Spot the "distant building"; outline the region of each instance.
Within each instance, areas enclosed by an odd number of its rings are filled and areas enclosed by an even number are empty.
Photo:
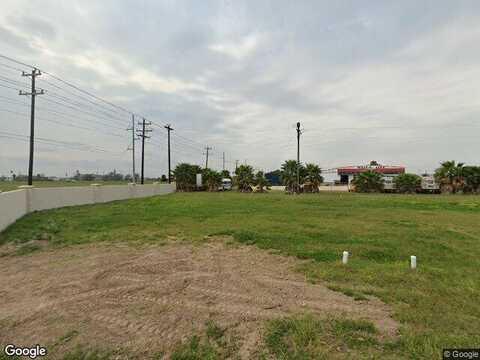
[[[381,165],[374,161],[372,161],[369,165],[359,166],[352,166],[342,167],[337,169],[337,173],[340,177],[340,184],[349,184],[353,180],[354,176],[360,173],[368,171],[373,171],[382,174],[385,182],[385,186],[387,189],[391,183],[393,186],[393,179],[400,174],[405,173],[405,167],[401,166],[393,166]]]

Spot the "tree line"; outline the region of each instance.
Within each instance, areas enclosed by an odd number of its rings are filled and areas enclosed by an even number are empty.
[[[238,166],[232,176],[227,170],[221,171],[216,171],[208,168],[204,169],[199,166],[186,163],[181,163],[176,166],[173,173],[178,191],[193,191],[198,190],[196,182],[197,178],[197,174],[202,174],[202,189],[209,191],[217,191],[222,184],[222,179],[226,178],[231,179],[239,192],[258,192],[262,193],[270,189],[271,184],[263,171],[259,171],[255,172],[252,166],[248,165],[242,165]],[[286,193],[293,193],[297,191],[314,193],[319,191],[319,187],[323,180],[320,167],[318,165],[310,163],[297,165],[297,160],[287,160],[282,165],[281,169],[271,173],[278,177],[285,186]],[[297,185],[297,175],[298,177],[300,186]]]

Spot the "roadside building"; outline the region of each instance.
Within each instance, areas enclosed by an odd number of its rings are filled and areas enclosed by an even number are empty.
[[[382,174],[384,181],[384,185],[386,190],[393,189],[394,178],[400,174],[405,173],[405,166],[399,166],[381,165],[374,161],[372,161],[369,165],[359,166],[349,166],[345,167],[337,168],[337,173],[340,177],[340,183],[344,185],[349,185],[355,176],[356,175],[368,171],[373,171]]]

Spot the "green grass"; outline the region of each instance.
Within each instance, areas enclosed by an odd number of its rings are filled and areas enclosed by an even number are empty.
[[[169,237],[202,242],[207,235],[231,235],[236,241],[300,258],[313,260],[299,269],[307,274],[310,281],[322,281],[330,287],[360,300],[368,295],[375,295],[392,306],[395,318],[402,324],[402,335],[394,349],[399,358],[437,359],[442,348],[455,347],[471,347],[480,345],[480,301],[480,197],[471,196],[415,195],[324,193],[316,195],[288,196],[281,193],[260,194],[216,193],[182,193],[172,195],[104,204],[60,209],[28,215],[0,234],[0,243],[10,242],[25,243],[33,239],[47,239],[53,247],[82,243],[108,241],[163,242]],[[409,269],[409,255],[417,255],[418,268],[415,272]],[[341,264],[341,254],[345,249],[351,253],[348,267]]]
[[[174,351],[171,357],[172,360],[198,360],[202,359],[209,360],[219,359],[220,355],[212,344],[203,341],[197,336],[193,336],[187,343],[179,345]]]
[[[238,349],[238,346],[233,337],[229,337],[225,336],[225,330],[221,328],[214,322],[210,320],[206,324],[205,334],[202,336],[194,335],[186,342],[178,344],[173,351],[170,358],[173,360],[208,360],[231,359],[236,359],[236,353]]]
[[[268,355],[273,355],[275,359],[296,360],[342,358],[344,354],[350,353],[355,354],[355,358],[383,358],[389,354],[382,354],[383,349],[379,347],[376,337],[377,331],[372,323],[360,320],[337,319],[333,318],[321,320],[309,315],[299,317],[274,320],[269,322],[266,329],[265,340]],[[342,350],[339,354],[338,348]]]

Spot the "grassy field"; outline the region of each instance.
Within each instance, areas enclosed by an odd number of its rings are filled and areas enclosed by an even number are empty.
[[[34,181],[34,187],[56,187],[79,186],[88,186],[94,183],[97,183],[105,185],[126,185],[128,182],[120,181],[77,181],[73,182],[69,181]],[[27,182],[13,181],[14,182],[8,181],[0,181],[0,191],[7,192],[5,191],[17,190],[19,186],[27,185]],[[152,183],[152,181],[147,181],[144,183]]]
[[[358,354],[379,353],[395,358],[432,359],[441,358],[441,349],[452,347],[479,347],[480,341],[480,197],[470,196],[414,195],[410,196],[377,194],[324,193],[316,195],[287,196],[282,193],[260,194],[214,193],[180,193],[166,196],[96,205],[61,209],[31,214],[20,220],[0,235],[0,243],[13,242],[26,242],[32,239],[47,239],[54,247],[81,243],[107,241],[158,242],[169,237],[191,241],[204,241],[205,237],[213,235],[230,235],[239,242],[253,245],[311,261],[301,268],[311,281],[324,283],[331,288],[361,300],[366,295],[375,295],[393,307],[395,317],[402,325],[401,336],[398,341],[381,344],[373,342],[364,344]],[[301,336],[294,332],[303,326],[315,329],[316,323],[311,319],[297,319],[271,324],[270,333],[266,335],[266,344],[274,349],[284,346],[281,358],[292,359],[309,358],[316,353],[315,343],[322,344],[322,338],[306,341],[302,338],[308,331],[300,331]],[[348,266],[342,266],[340,259],[344,249],[352,253]],[[409,255],[417,255],[418,268],[415,272],[409,269]],[[292,343],[297,344],[303,352],[289,353]],[[343,343],[341,338],[331,340]]]

